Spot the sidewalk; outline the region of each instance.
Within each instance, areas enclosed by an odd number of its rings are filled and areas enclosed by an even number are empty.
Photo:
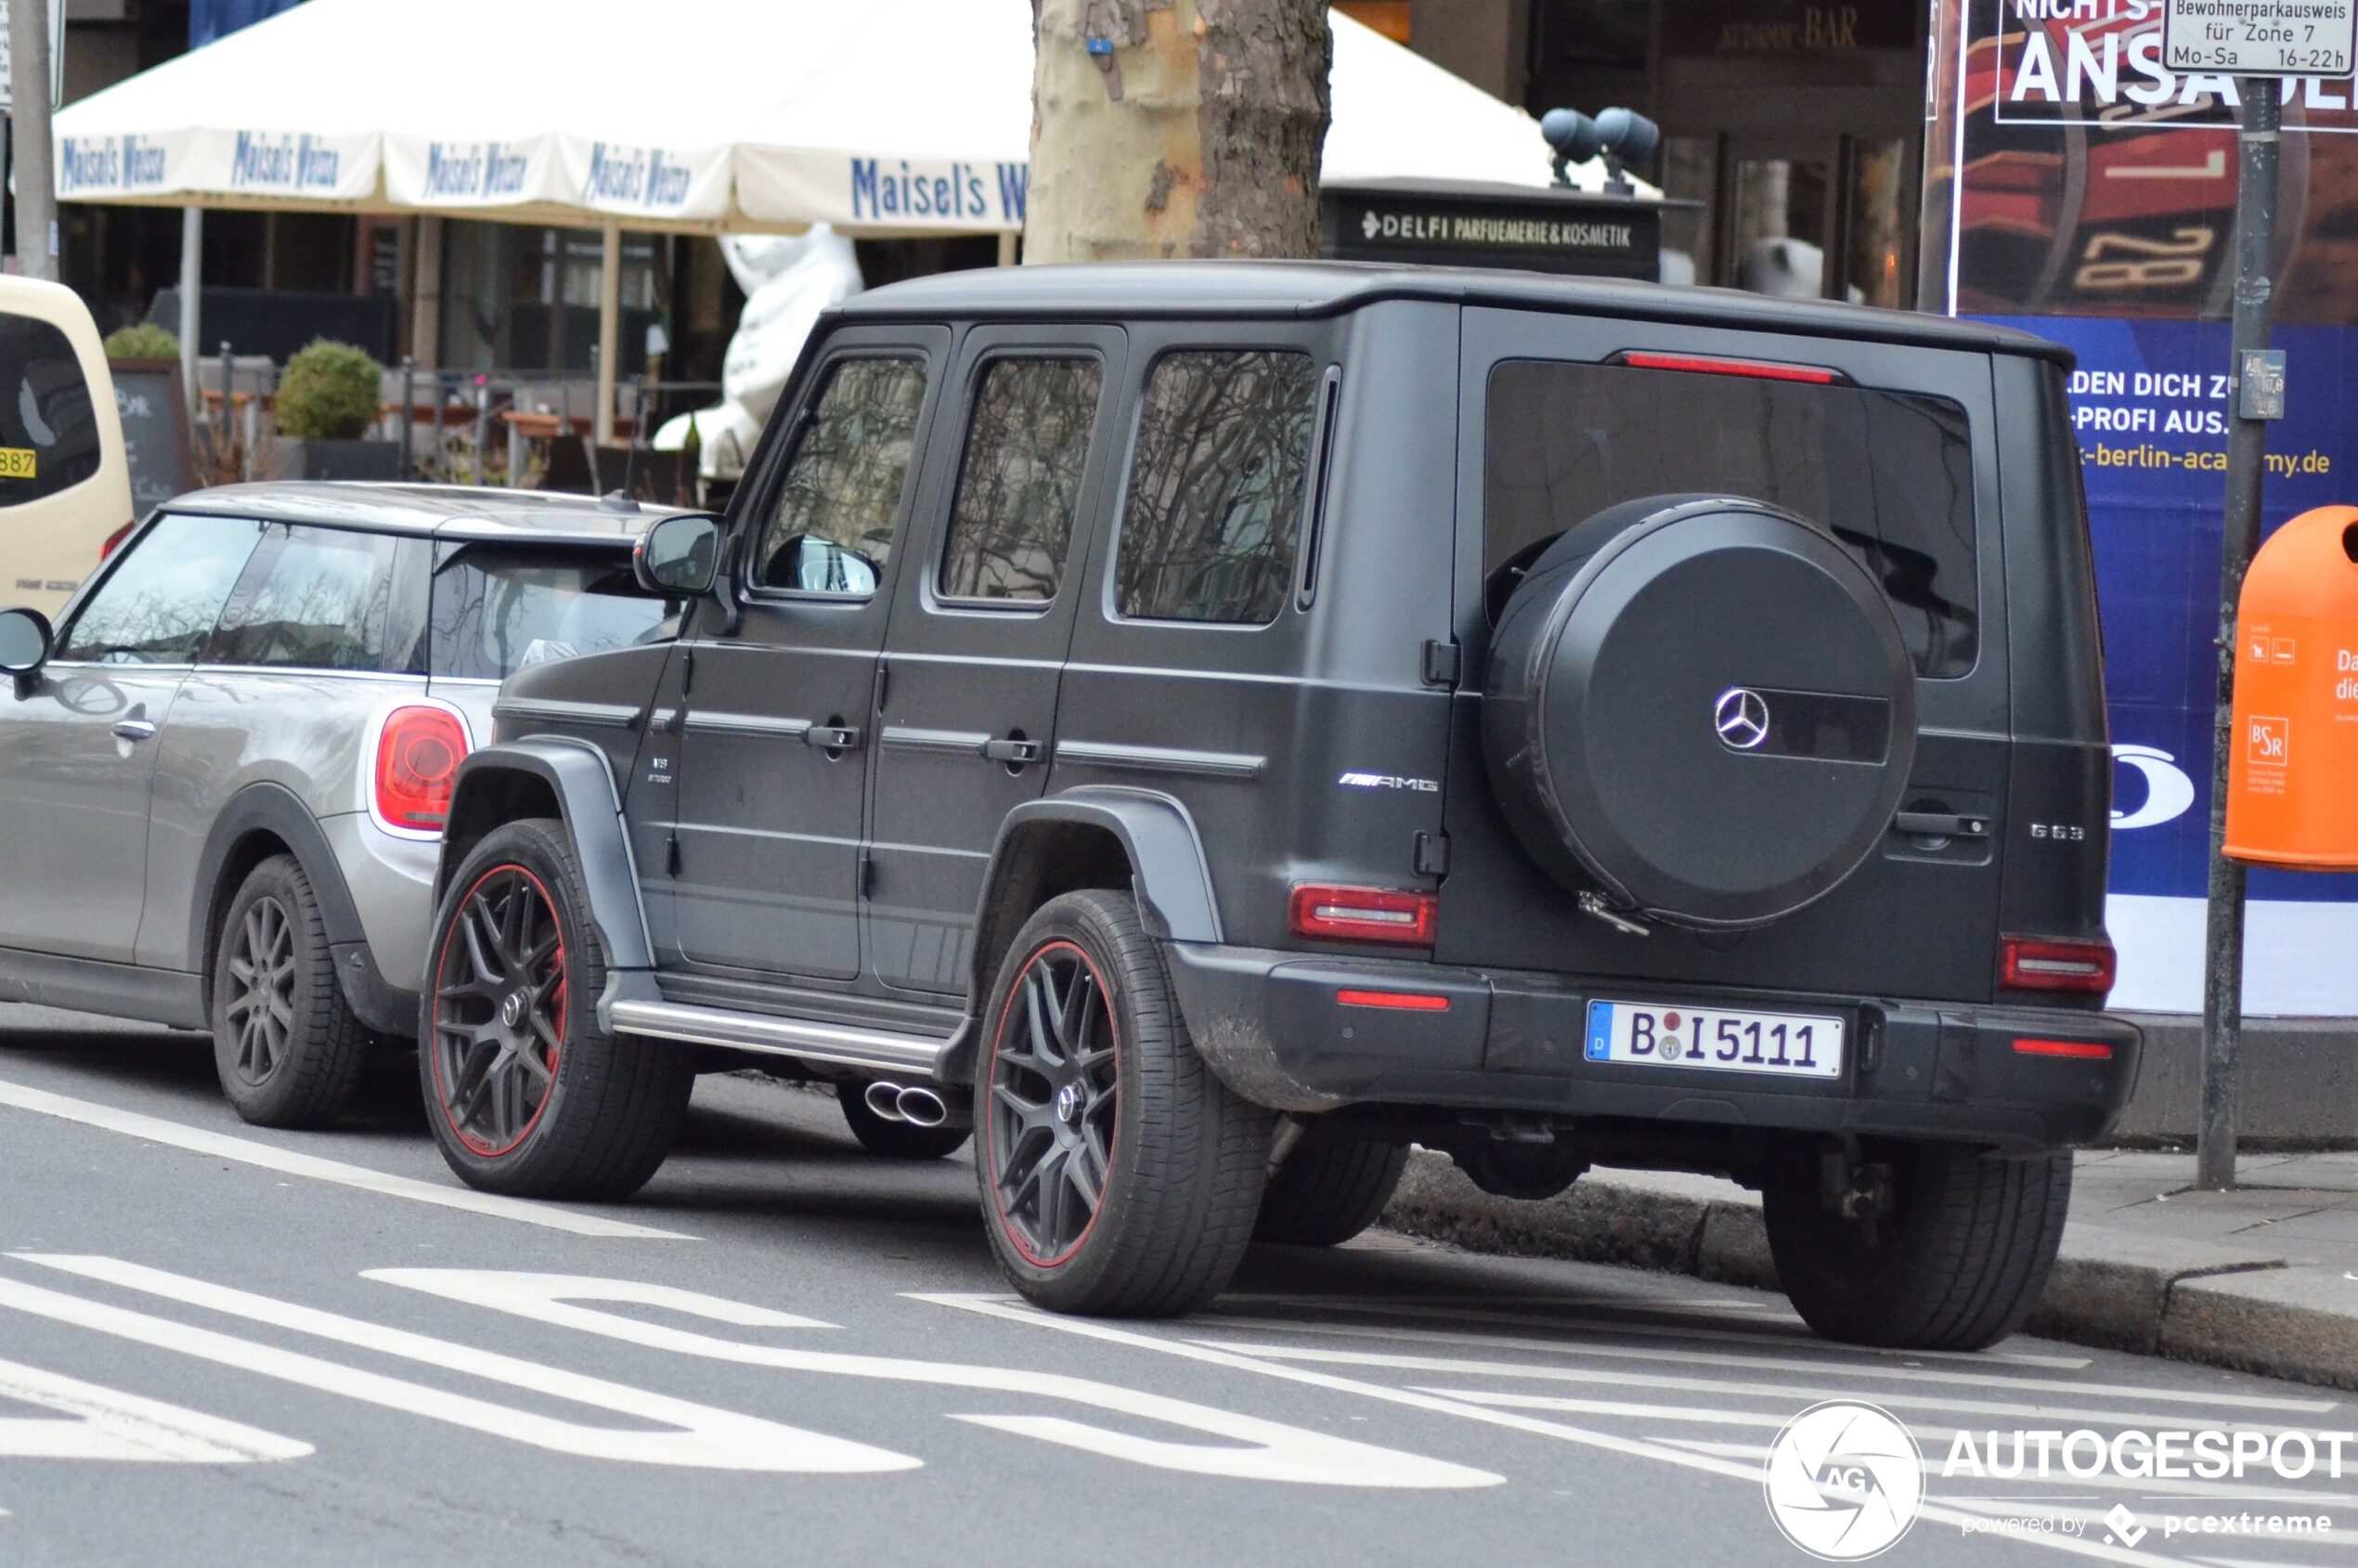
[[[2192,1193],[2193,1154],[2095,1149],[2078,1156],[2071,1214],[2054,1273],[2027,1331],[2068,1341],[2165,1355],[2343,1388],[2358,1388],[2358,1153],[2254,1154],[2241,1160],[2236,1192]],[[1716,1178],[1644,1172],[1594,1171],[1560,1197],[1533,1204],[1482,1194],[1445,1156],[1419,1149],[1382,1222],[1388,1228],[1489,1252],[1561,1257],[1669,1271],[1769,1289],[1777,1287],[1755,1193]]]

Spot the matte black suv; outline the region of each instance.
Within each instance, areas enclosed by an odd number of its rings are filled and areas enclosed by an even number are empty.
[[[698,1069],[766,1057],[837,1085],[856,1132],[886,1153],[941,1155],[974,1129],[987,1228],[1006,1272],[1035,1302],[1096,1313],[1177,1313],[1220,1290],[1250,1239],[1332,1244],[1379,1214],[1412,1140],[1445,1149],[1489,1191],[1542,1197],[1597,1163],[1723,1173],[1760,1187],[1780,1277],[1806,1319],[1832,1337],[1903,1346],[1980,1346],[2010,1331],[2039,1295],[2065,1219],[2071,1146],[2102,1133],[2132,1087],[2139,1036],[2099,1010],[2113,970],[2102,922],[2109,779],[2098,627],[2062,350],[2030,337],[1937,318],[1652,286],[1318,264],[1184,264],[962,273],[866,293],[822,323],[726,520],[665,519],[639,546],[643,586],[695,598],[679,639],[519,670],[499,699],[499,742],[465,760],[442,856],[421,1063],[441,1147],[468,1181],[510,1193],[611,1197],[635,1189],[663,1160]]]

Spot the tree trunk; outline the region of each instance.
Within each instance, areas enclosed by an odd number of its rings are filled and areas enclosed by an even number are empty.
[[[1325,0],[1036,0],[1035,110],[1025,243],[1026,262],[1211,257],[1306,257],[1315,254],[1319,235],[1317,176],[1328,119],[1331,41]]]

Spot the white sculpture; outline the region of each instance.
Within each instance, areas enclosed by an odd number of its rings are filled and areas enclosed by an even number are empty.
[[[748,298],[724,358],[721,403],[668,420],[656,433],[653,445],[658,450],[683,449],[693,421],[700,446],[700,475],[706,480],[738,479],[821,312],[862,291],[863,284],[851,240],[819,224],[800,237],[728,236],[719,240],[727,265]]]

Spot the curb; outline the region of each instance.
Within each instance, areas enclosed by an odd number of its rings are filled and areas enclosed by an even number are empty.
[[[2074,1222],[2067,1225],[2054,1272],[2024,1331],[2069,1342],[2154,1354],[2338,1388],[2358,1390],[2358,1280],[2327,1267],[2287,1267],[2281,1254],[2146,1237]],[[1779,1288],[1756,1196],[1713,1178],[1637,1171],[1584,1176],[1564,1193],[1541,1202],[1508,1199],[1483,1193],[1443,1154],[1419,1148],[1380,1223],[1389,1229],[1483,1253],[1549,1258],[1634,1267],[1772,1290]]]

